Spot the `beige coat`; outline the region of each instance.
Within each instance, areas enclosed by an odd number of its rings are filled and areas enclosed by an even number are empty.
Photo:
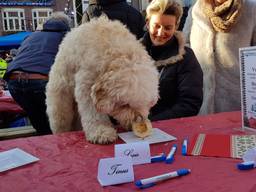
[[[256,45],[256,0],[245,0],[242,8],[241,15],[238,21],[228,34],[214,31],[210,22],[203,12],[202,4],[200,2],[203,0],[198,0],[195,4],[190,12],[183,30],[187,39],[197,58],[203,70],[204,76],[204,97],[203,104],[200,111],[200,114],[206,114],[227,111],[240,110],[240,94],[239,49],[241,47],[246,47]]]

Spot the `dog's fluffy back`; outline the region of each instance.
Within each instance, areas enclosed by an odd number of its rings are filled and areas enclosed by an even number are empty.
[[[59,48],[59,52],[56,57],[56,61],[59,58],[67,60],[67,64],[75,61],[79,61],[82,63],[73,63],[72,66],[85,66],[91,70],[95,67],[96,61],[98,67],[105,67],[105,64],[101,64],[102,62],[106,63],[114,57],[116,57],[120,54],[127,53],[127,57],[132,57],[147,56],[148,58],[145,60],[149,60],[149,57],[145,52],[145,48],[139,43],[135,43],[137,38],[132,34],[129,31],[126,27],[118,21],[111,21],[105,17],[100,17],[100,18],[91,20],[89,23],[85,23],[74,29],[69,33],[67,34]],[[66,66],[68,70],[76,70],[75,68],[71,69],[70,66]],[[142,60],[146,58],[133,58],[135,60]],[[101,68],[98,68],[96,70],[100,72]],[[78,57],[79,55],[79,59],[72,57]],[[63,52],[66,55],[62,55]],[[131,65],[134,63],[130,63]]]

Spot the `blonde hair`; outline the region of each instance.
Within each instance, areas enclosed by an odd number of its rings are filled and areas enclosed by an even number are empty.
[[[152,0],[150,4],[148,6],[146,10],[146,18],[148,21],[153,14],[171,15],[175,16],[176,18],[176,24],[178,28],[183,12],[183,9],[181,3],[176,0]]]

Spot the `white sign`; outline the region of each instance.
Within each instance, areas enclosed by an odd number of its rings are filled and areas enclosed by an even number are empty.
[[[153,128],[152,134],[149,136],[145,138],[140,138],[134,135],[134,134],[131,130],[131,132],[118,133],[119,137],[127,143],[131,143],[136,142],[145,141],[149,142],[149,144],[164,142],[168,141],[177,140],[177,138],[173,136],[168,134],[161,130],[157,128]]]
[[[249,47],[245,48],[241,48],[239,49],[240,59],[240,71],[241,87],[241,91],[242,119],[242,123],[243,129],[246,128],[253,130],[256,130],[256,47]]]
[[[100,159],[98,167],[98,176],[97,176],[99,183],[103,186],[125,183],[134,181],[134,176],[132,160],[130,157],[118,157],[116,158],[110,158]]]
[[[134,165],[149,163],[151,162],[151,160],[149,144],[148,142],[135,142],[137,143],[121,144],[115,145],[115,157],[131,157]]]
[[[31,163],[39,160],[39,159],[33,156],[18,148],[16,148],[3,152],[0,153],[0,172],[6,171],[11,169],[15,168]]]
[[[89,1],[87,0],[82,0],[82,6],[83,14],[87,8],[89,4]]]

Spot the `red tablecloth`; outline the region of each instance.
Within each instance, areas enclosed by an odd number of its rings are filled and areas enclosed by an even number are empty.
[[[9,92],[4,92],[6,93],[2,96],[0,96],[0,128],[4,128],[8,127],[9,123],[10,123],[16,119],[17,115],[23,116],[25,115],[25,111],[20,107],[8,93]]]
[[[9,94],[6,90],[3,96],[0,96],[0,113],[6,112],[11,113],[24,113],[23,109],[17,104]]]
[[[59,191],[64,192],[73,192],[82,191],[89,192],[112,191],[116,192],[133,191],[141,191],[132,183],[118,185],[105,187],[101,187],[97,180],[97,168],[99,159],[114,156],[114,144],[110,145],[97,145],[91,144],[85,141],[83,132],[72,132],[58,135],[34,137],[3,141],[0,142],[0,151],[11,149],[17,147],[22,149],[41,159],[39,162],[5,172],[0,174],[0,192],[7,192],[11,191],[20,192],[36,191],[55,192]],[[230,112],[206,116],[201,116],[164,121],[155,122],[153,127],[157,127],[177,137],[177,141],[151,145],[151,154],[154,155],[163,152],[169,153],[170,148],[174,143],[178,143],[178,149],[175,155],[175,160],[173,164],[158,163],[139,165],[134,166],[135,179],[139,179],[153,176],[182,168],[188,168],[192,170],[191,174],[180,178],[177,178],[163,182],[151,188],[145,189],[142,191],[185,192],[250,192],[256,191],[256,180],[255,182],[256,169],[245,171],[239,171],[235,165],[242,160],[227,158],[215,158],[196,156],[181,156],[181,142],[186,137],[190,138],[194,134],[198,133],[241,134],[242,132],[236,129],[241,127],[241,116],[240,112]],[[116,143],[123,143],[119,139]]]

